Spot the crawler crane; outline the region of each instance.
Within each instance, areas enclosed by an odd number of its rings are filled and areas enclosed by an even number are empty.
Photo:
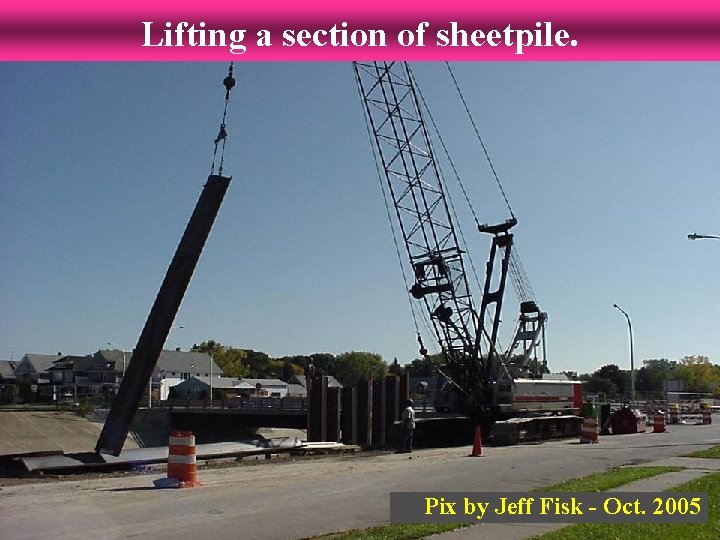
[[[513,228],[517,223],[494,169],[490,163],[511,214],[506,222],[490,225],[477,223],[478,231],[492,238],[479,307],[473,300],[466,270],[466,251],[460,244],[461,233],[455,222],[444,179],[425,119],[424,101],[409,65],[404,62],[355,62],[353,66],[382,185],[399,251],[404,247],[403,274],[411,276],[412,284],[406,283],[410,296],[422,305],[431,329],[444,357],[447,383],[437,397],[437,406],[462,411],[478,424],[490,426],[496,442],[509,443],[580,434],[581,420],[575,413],[581,404],[581,388],[578,382],[544,380],[541,373],[547,368],[544,355],[544,332],[547,316],[538,307],[519,259],[513,252]],[[507,351],[500,351],[497,343],[503,299],[508,273],[521,301],[521,314],[513,341]],[[427,355],[416,319],[420,354]],[[537,353],[540,347],[543,353],[539,360]]]

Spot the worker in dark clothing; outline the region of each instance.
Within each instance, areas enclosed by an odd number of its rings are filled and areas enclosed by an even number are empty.
[[[407,400],[405,409],[402,411],[401,420],[402,420],[400,434],[400,443],[397,453],[411,453],[413,444],[413,434],[415,427],[415,412],[413,408],[413,400]]]

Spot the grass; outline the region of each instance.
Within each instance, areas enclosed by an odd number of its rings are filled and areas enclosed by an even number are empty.
[[[720,459],[720,445],[705,450],[697,451],[686,456],[686,457],[705,458]]]
[[[389,524],[365,529],[334,533],[312,537],[312,540],[411,540],[424,538],[429,535],[446,532],[468,526],[465,524]]]
[[[540,488],[534,491],[574,491],[579,492],[604,491],[636,480],[683,469],[679,467],[630,467],[615,469],[571,480],[547,487]],[[367,529],[347,531],[312,537],[312,540],[410,540],[421,539],[431,535],[449,531],[468,526],[467,524],[388,524]]]
[[[649,467],[631,467],[611,469],[607,471],[578,478],[559,483],[548,487],[540,488],[533,490],[539,492],[597,492],[604,491],[627,484],[634,481],[670,472],[679,471],[683,467],[666,467],[653,466]]]
[[[679,486],[668,491],[689,492],[707,492],[709,505],[708,522],[703,524],[580,524],[569,526],[541,536],[542,540],[662,540],[666,539],[679,540],[717,540],[720,536],[720,473],[713,473]]]

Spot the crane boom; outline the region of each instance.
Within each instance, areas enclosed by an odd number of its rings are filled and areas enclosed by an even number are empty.
[[[353,67],[380,171],[388,190],[405,246],[414,282],[409,292],[416,299],[424,303],[452,378],[464,394],[465,406],[473,411],[493,403],[492,387],[501,354],[495,352],[495,348],[512,238],[508,231],[517,222],[513,219],[501,225],[481,226],[479,231],[493,235],[493,243],[487,267],[484,293],[479,312],[475,308],[469,287],[460,246],[449,208],[442,177],[424,120],[418,94],[411,71],[406,62],[354,62]],[[492,330],[489,335],[484,328],[485,314],[494,303]],[[500,271],[497,288],[491,291],[494,268]],[[488,343],[486,357],[481,354],[482,343]],[[497,256],[502,261],[498,268],[493,264]]]

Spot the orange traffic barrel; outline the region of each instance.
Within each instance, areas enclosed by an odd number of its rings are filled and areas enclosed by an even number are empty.
[[[656,412],[653,416],[653,433],[661,433],[665,432],[666,425],[664,413],[660,412]]]
[[[170,436],[169,445],[167,477],[178,482],[178,487],[193,487],[201,485],[197,478],[195,437],[192,432],[186,431],[173,431]]]
[[[591,444],[599,442],[598,437],[598,424],[596,419],[592,417],[584,418],[582,430],[580,438],[580,443],[587,443]]]

